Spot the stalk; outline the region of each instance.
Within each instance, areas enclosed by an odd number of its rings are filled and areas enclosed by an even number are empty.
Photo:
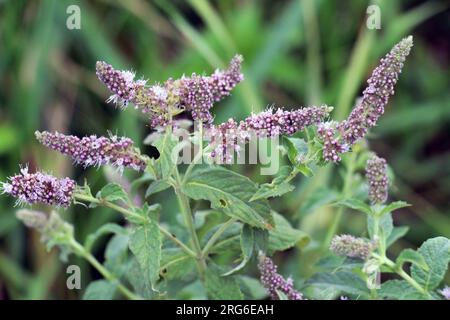
[[[75,199],[88,202],[93,203],[110,208],[121,213],[128,218],[132,218],[136,220],[140,220],[145,221],[145,218],[127,209],[105,200],[100,200],[94,197],[87,195],[75,193],[74,195]],[[172,234],[164,228],[158,225],[159,231],[172,241],[190,256],[195,258],[196,254],[188,247]]]
[[[207,268],[205,259],[202,255],[202,251],[198,237],[196,232],[192,213],[188,198],[181,192],[180,188],[182,184],[181,178],[177,168],[175,168],[176,181],[176,185],[174,186],[174,190],[177,197],[180,208],[184,218],[185,223],[191,238],[191,242],[196,259],[199,273],[202,280]]]
[[[132,292],[120,282],[118,278],[117,278],[108,270],[90,253],[79,243],[74,239],[72,237],[70,244],[76,254],[84,258],[108,281],[117,283],[117,287],[120,292],[126,297],[131,300],[142,300],[142,298]]]

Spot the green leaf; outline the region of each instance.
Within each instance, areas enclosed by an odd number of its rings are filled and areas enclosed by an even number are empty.
[[[87,236],[84,245],[87,251],[91,252],[94,242],[102,236],[112,233],[115,234],[127,234],[127,230],[121,226],[113,223],[108,223],[103,225],[93,233]]]
[[[310,242],[310,237],[304,232],[300,230],[293,228],[289,222],[285,218],[279,214],[275,212],[273,212],[274,219],[275,223],[275,228],[269,231],[269,251],[282,251],[292,247],[298,244],[302,247],[306,246]]]
[[[430,291],[438,287],[445,275],[447,270],[450,259],[450,239],[443,237],[438,237],[429,239],[423,243],[421,247],[418,249],[418,253],[422,256],[429,267],[429,271],[426,271],[416,265],[412,265],[411,270],[411,274],[414,280],[415,280],[420,284],[425,287],[426,290]]]
[[[213,264],[209,264],[208,267],[208,271],[205,276],[205,287],[207,294],[210,299],[217,300],[243,300],[243,295],[234,276],[222,276],[223,271],[220,267]]]
[[[146,278],[138,262],[134,256],[131,256],[127,266],[126,274],[126,278],[133,288],[135,293],[144,298],[151,299],[153,292],[149,281],[142,281]]]
[[[148,221],[132,229],[130,237],[129,247],[135,256],[144,274],[144,281],[150,281],[153,290],[156,282],[159,278],[159,276],[161,257],[161,252],[162,240],[158,225],[158,218],[159,210],[152,210],[150,206],[147,212],[149,217]]]
[[[244,268],[247,263],[251,258],[253,254],[254,250],[254,231],[252,227],[246,224],[245,223],[242,227],[241,235],[240,240],[242,255],[243,258],[240,264],[235,267],[231,270],[222,275],[227,276],[232,274]]]
[[[253,201],[261,199],[266,199],[272,197],[277,197],[289,192],[296,188],[286,180],[289,176],[292,171],[292,168],[288,166],[283,166],[280,170],[279,175],[270,183],[266,183],[261,185],[258,189],[256,193],[251,197],[250,201]]]
[[[112,282],[105,280],[97,280],[90,283],[86,289],[83,296],[83,300],[109,300],[113,299],[115,293],[117,288],[117,282]]]
[[[157,180],[150,183],[150,184],[146,191],[145,196],[145,198],[149,197],[149,196],[154,194],[165,190],[169,188],[170,186],[170,184],[164,180]]]
[[[398,209],[410,206],[412,206],[406,202],[402,201],[397,201],[391,203],[386,206],[381,210],[380,215],[383,215],[391,212]]]
[[[378,291],[378,296],[384,298],[402,300],[424,300],[428,299],[427,296],[419,292],[407,282],[404,280],[388,280],[382,284],[380,289]]]
[[[407,226],[402,226],[398,227],[394,227],[391,233],[387,239],[386,242],[386,246],[389,247],[396,241],[404,236],[409,231],[409,227]]]
[[[266,290],[261,283],[259,279],[257,279],[244,275],[239,275],[237,278],[243,293],[244,293],[245,297],[245,299],[249,299],[250,298],[256,300],[261,300],[268,296]]]
[[[170,176],[176,165],[176,159],[175,155],[172,155],[173,151],[176,147],[178,143],[178,141],[175,137],[171,132],[166,132],[165,134],[161,135],[154,141],[153,145],[158,149],[160,156],[155,162],[157,169],[158,178],[166,179]]]
[[[307,284],[313,287],[318,288],[322,290],[337,290],[343,293],[355,295],[362,299],[369,297],[369,292],[366,285],[365,281],[364,281],[354,273],[347,271],[339,271],[334,273],[318,273],[311,277],[307,282]]]
[[[163,278],[170,280],[175,279],[179,279],[183,280],[192,277],[195,271],[195,262],[193,258],[184,252],[177,248],[169,248],[162,251],[161,269],[160,273]]]
[[[329,189],[324,187],[322,188],[318,188],[309,196],[303,202],[298,212],[300,212],[303,216],[311,213],[320,208],[333,202],[337,200],[340,194],[335,190]]]
[[[276,288],[276,292],[278,296],[279,301],[280,300],[289,300],[286,294],[283,292],[277,289]]]
[[[182,187],[182,192],[191,198],[197,200],[203,199],[210,201],[213,208],[222,210],[225,214],[238,219],[253,226],[261,228],[269,229],[273,227],[273,220],[267,200],[261,199],[250,203],[249,200],[254,195],[257,190],[256,184],[246,177],[226,169],[214,166],[196,170],[191,174],[187,181]]]
[[[290,161],[295,167],[297,170],[307,177],[311,177],[313,175],[313,171],[309,167],[302,163],[305,160],[308,153],[308,145],[304,139],[289,137],[283,137],[283,141],[288,150],[287,154]]]
[[[120,200],[127,202],[128,200],[128,195],[120,185],[116,183],[109,183],[101,189],[97,195],[97,198],[99,198],[112,202]]]
[[[421,254],[414,250],[410,249],[404,249],[397,258],[396,260],[396,264],[399,268],[403,268],[402,267],[405,262],[409,262],[418,267],[423,269],[423,270],[428,272],[429,268],[424,258]]]
[[[105,250],[105,267],[113,273],[116,277],[120,278],[127,271],[128,251],[129,236],[126,234],[117,234],[110,239]]]
[[[358,199],[350,198],[351,199],[347,199],[339,201],[337,204],[340,205],[359,211],[363,212],[369,215],[373,214],[372,213],[372,210],[370,206],[364,202]]]

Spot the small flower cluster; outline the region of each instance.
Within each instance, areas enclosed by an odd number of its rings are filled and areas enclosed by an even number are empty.
[[[388,195],[388,183],[387,168],[387,164],[386,160],[375,155],[367,161],[366,166],[366,178],[368,182],[369,190],[369,198],[372,204],[380,204],[384,203],[387,199]]]
[[[308,107],[290,111],[284,110],[279,108],[275,112],[272,108],[258,114],[253,114],[239,123],[232,119],[230,119],[226,122],[216,126],[212,125],[208,130],[206,135],[211,139],[210,146],[212,150],[211,157],[216,158],[227,163],[231,160],[234,152],[239,152],[241,146],[248,142],[250,138],[273,137],[281,135],[292,135],[308,126],[315,124],[319,124],[331,112],[332,108],[325,105],[318,107]]]
[[[260,280],[262,284],[266,289],[270,296],[274,300],[278,300],[279,296],[277,292],[278,291],[286,295],[289,300],[305,300],[302,294],[295,290],[293,284],[293,280],[290,278],[286,280],[281,275],[277,273],[277,267],[270,258],[260,253],[259,258],[258,268],[260,271]]]
[[[193,119],[202,121],[209,124],[213,119],[209,111],[212,107],[214,103],[219,101],[224,97],[229,95],[231,91],[243,78],[241,71],[242,56],[236,55],[231,61],[229,67],[225,70],[216,70],[211,76],[201,76],[194,74],[190,77],[183,77],[177,80],[169,79],[161,85],[157,84],[148,87],[145,80],[134,81],[135,74],[131,72],[115,70],[111,65],[101,61],[97,62],[96,71],[99,80],[103,82],[113,94],[108,100],[113,102],[122,107],[126,107],[130,101],[144,113],[149,115],[152,127],[164,126],[168,124],[172,116],[181,112],[185,109],[191,112]]]
[[[355,258],[360,258],[366,260],[370,255],[372,251],[375,247],[374,243],[362,238],[358,238],[353,236],[343,234],[345,235],[337,235],[333,237],[330,247],[331,251],[338,255],[350,257]]]
[[[365,136],[368,130],[376,125],[379,117],[384,113],[384,109],[388,102],[390,96],[394,94],[394,87],[397,82],[405,60],[409,54],[413,44],[412,36],[409,36],[401,41],[381,60],[379,65],[373,72],[367,82],[368,86],[363,92],[363,96],[352,111],[346,120],[322,130],[319,134],[324,143],[323,149],[323,156],[325,160],[335,162],[340,161],[339,153],[347,152],[353,144]]]
[[[9,178],[10,183],[2,183],[2,191],[18,199],[18,203],[30,203],[28,204],[41,203],[65,207],[69,206],[73,199],[73,193],[76,185],[75,181],[68,178],[59,179],[47,174],[39,172],[33,173],[29,173],[27,167],[21,169],[20,174]]]
[[[51,133],[46,131],[42,132],[36,131],[35,135],[38,141],[44,145],[63,154],[70,156],[76,164],[81,164],[85,167],[92,166],[97,166],[109,164],[116,166],[121,170],[125,167],[131,168],[138,171],[144,170],[146,166],[145,160],[133,146],[133,142],[130,138],[113,136],[111,138],[99,137],[93,135],[80,138],[70,135],[65,135],[57,132]]]
[[[194,74],[189,78],[185,78],[181,79],[181,104],[185,106],[191,113],[194,120],[198,120],[209,124],[212,122],[213,118],[209,110],[212,108],[214,103],[229,95],[232,89],[245,78],[241,72],[241,66],[243,59],[241,55],[236,55],[231,61],[228,68],[224,71],[220,70],[216,70],[211,76],[199,76]]]
[[[257,133],[258,136],[269,137],[284,135],[292,135],[308,126],[320,123],[324,118],[328,116],[332,109],[332,108],[325,105],[318,107],[307,107],[291,111],[284,110],[279,108],[275,112],[272,108],[258,114],[253,114],[243,121],[243,125],[246,129],[253,130]]]
[[[447,300],[450,300],[450,288],[449,286],[445,286],[442,290],[439,291],[443,297]]]

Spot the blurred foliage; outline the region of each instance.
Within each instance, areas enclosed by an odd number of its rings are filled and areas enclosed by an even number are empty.
[[[103,170],[73,168],[67,159],[38,145],[34,139],[34,130],[53,130],[80,135],[106,134],[108,130],[131,137],[139,144],[151,130],[139,114],[131,109],[121,112],[104,103],[108,93],[95,76],[95,60],[105,60],[120,68],[134,69],[139,76],[158,81],[184,74],[208,72],[223,66],[236,52],[245,56],[244,73],[246,78],[231,97],[215,106],[216,122],[232,116],[241,119],[252,111],[259,111],[272,104],[293,108],[307,104],[324,103],[335,106],[335,116],[342,119],[348,113],[372,69],[389,48],[407,34],[413,34],[415,46],[384,116],[369,140],[371,148],[387,159],[396,176],[391,195],[410,202],[414,206],[398,211],[394,224],[411,226],[408,235],[391,249],[397,252],[404,247],[415,247],[429,237],[443,235],[450,238],[450,138],[450,72],[450,19],[447,1],[372,1],[381,7],[381,30],[369,30],[365,25],[367,1],[295,0],[276,1],[234,0],[209,1],[203,0],[175,1],[114,0],[76,1],[81,10],[81,30],[68,30],[66,8],[75,1],[61,0],[2,0],[0,6],[0,180],[17,172],[19,163],[50,171],[56,175],[76,177],[78,182],[88,179],[94,191],[106,181]],[[59,262],[57,252],[47,253],[41,244],[38,235],[19,224],[14,215],[13,199],[0,197],[0,299],[80,298],[82,292],[66,290],[66,265]],[[322,169],[314,178],[297,180],[297,190],[273,203],[276,209],[314,237],[312,243],[304,249],[284,253],[277,257],[283,271],[292,274],[298,282],[311,273],[318,247],[325,236],[335,209],[326,205],[335,198],[335,185],[329,184],[339,173],[339,168]],[[77,205],[62,214],[76,225],[77,237],[82,240],[106,221],[118,220],[119,216],[108,209],[98,208],[94,214]],[[364,222],[350,212],[344,212],[344,219],[338,231],[360,233]],[[169,223],[177,221],[175,202],[163,193],[163,220]],[[80,261],[69,261],[83,266],[83,283],[99,276]],[[250,176],[256,172],[253,167],[245,168]],[[153,156],[154,150],[143,148]]]

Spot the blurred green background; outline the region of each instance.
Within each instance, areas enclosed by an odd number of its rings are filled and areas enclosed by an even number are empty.
[[[414,205],[395,214],[395,225],[410,225],[409,233],[391,249],[393,255],[404,247],[416,247],[429,237],[441,235],[450,237],[450,68],[450,16],[447,1],[358,1],[304,0],[266,1],[248,0],[129,1],[2,0],[0,8],[0,181],[18,172],[20,163],[51,172],[58,176],[72,176],[81,184],[86,178],[95,192],[107,181],[103,170],[74,168],[69,160],[37,144],[34,138],[34,130],[53,130],[80,135],[94,134],[105,135],[109,131],[131,137],[149,153],[155,152],[140,143],[151,130],[139,114],[130,108],[123,113],[104,102],[109,93],[95,76],[95,61],[104,59],[118,68],[132,69],[152,82],[193,72],[207,73],[224,66],[235,53],[243,54],[245,80],[232,95],[214,107],[217,122],[233,117],[241,119],[252,111],[260,111],[272,104],[289,108],[321,103],[335,106],[334,117],[340,119],[345,117],[364,87],[366,79],[381,57],[404,36],[413,34],[415,45],[402,73],[396,92],[378,126],[370,133],[370,147],[388,160],[396,176],[390,197],[408,201]],[[77,299],[82,292],[66,290],[65,264],[59,261],[57,250],[47,253],[37,234],[23,227],[15,217],[14,200],[2,195],[0,199],[0,299]],[[313,237],[312,248],[325,236],[335,209],[324,205],[333,197],[332,188],[339,179],[337,170],[320,172],[312,179],[298,179],[298,187],[293,193],[273,202],[275,208]],[[108,209],[89,210],[77,205],[61,213],[76,225],[76,237],[81,240],[105,222],[120,219]],[[277,257],[283,271],[293,274],[298,282],[311,273],[313,254],[285,252]],[[338,231],[363,234],[364,219],[346,211]],[[372,2],[381,8],[381,30],[368,30],[366,9]],[[66,27],[67,7],[74,3],[81,9],[81,30],[70,30]],[[165,192],[151,201],[163,200],[166,223],[175,220],[176,209]],[[81,261],[76,262],[84,267],[83,286],[98,275]],[[104,248],[100,245],[95,249],[100,260]],[[256,174],[255,170],[247,170],[249,175]],[[127,173],[129,180],[137,177]]]

